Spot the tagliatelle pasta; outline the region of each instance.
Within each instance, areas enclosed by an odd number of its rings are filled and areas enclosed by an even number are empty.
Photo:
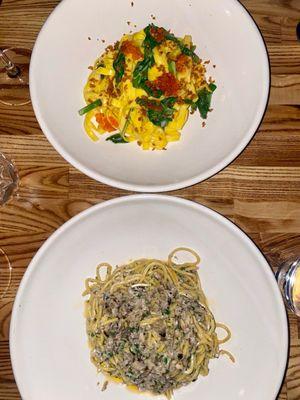
[[[106,140],[117,144],[135,142],[144,150],[159,150],[166,149],[168,143],[178,141],[181,136],[181,131],[187,120],[190,112],[194,112],[198,109],[202,118],[206,119],[210,109],[212,93],[216,90],[216,86],[211,79],[207,80],[205,64],[195,52],[195,48],[190,35],[179,39],[165,29],[151,24],[139,32],[125,35],[113,45],[107,47],[104,53],[96,60],[84,89],[84,97],[87,104],[79,113],[85,115],[84,126],[86,132],[93,141],[97,141],[102,134],[110,133]]]

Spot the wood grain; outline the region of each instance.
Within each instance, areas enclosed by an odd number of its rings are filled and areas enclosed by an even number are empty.
[[[300,46],[296,39],[296,25],[300,18],[300,0],[243,0],[242,2],[251,14],[262,32],[269,52],[272,77],[269,106],[260,129],[243,153],[229,166],[218,174],[202,183],[170,194],[199,202],[223,214],[239,226],[251,237],[267,258],[274,271],[284,262],[300,254]],[[30,105],[15,108],[0,105],[0,149],[11,156],[17,164],[20,176],[20,187],[17,196],[8,204],[0,209],[0,245],[8,254],[13,266],[12,283],[5,298],[0,301],[0,400],[21,399],[13,376],[9,353],[9,327],[12,305],[21,279],[36,251],[55,230],[70,218],[94,204],[130,193],[97,182],[84,175],[64,161],[43,136]],[[32,48],[37,35],[47,17],[60,1],[54,0],[0,0],[0,47],[16,46]],[[300,320],[289,313],[290,335],[290,354],[287,372],[278,399],[283,400],[300,400]],[[0,288],[3,283],[0,275]]]

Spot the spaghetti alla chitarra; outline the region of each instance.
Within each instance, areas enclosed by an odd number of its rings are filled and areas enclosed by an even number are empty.
[[[152,259],[140,259],[113,269],[111,265],[104,263],[98,265],[95,279],[90,278],[85,281],[86,289],[83,294],[89,296],[86,305],[87,334],[91,351],[91,359],[99,371],[105,374],[108,379],[126,384],[129,388],[139,391],[149,391],[155,394],[164,394],[170,399],[174,390],[196,380],[199,375],[206,376],[209,371],[209,360],[225,354],[234,362],[233,356],[225,350],[220,349],[219,345],[228,341],[231,336],[230,330],[223,324],[216,323],[213,315],[208,306],[197,271],[200,258],[195,251],[185,248],[178,248],[170,253],[167,261]],[[188,252],[196,259],[192,262],[176,263],[176,254],[183,251]],[[219,340],[215,328],[225,329],[226,337]],[[106,270],[105,278],[101,277],[102,268]]]

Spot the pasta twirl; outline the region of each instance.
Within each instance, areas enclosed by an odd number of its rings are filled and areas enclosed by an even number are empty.
[[[197,270],[201,258],[191,249],[177,248],[170,254],[167,261],[152,259],[140,259],[113,269],[108,263],[98,265],[95,279],[86,279],[84,295],[89,296],[86,305],[87,332],[91,351],[91,359],[99,371],[103,372],[110,379],[120,382],[137,391],[148,391],[158,394],[164,394],[170,398],[174,390],[195,381],[199,375],[207,375],[209,371],[209,360],[224,354],[234,361],[231,354],[219,347],[231,338],[230,330],[224,325],[216,323],[213,315],[209,309],[205,295],[202,289]],[[188,252],[196,259],[192,262],[176,263],[176,256],[179,251]],[[218,327],[226,330],[226,337],[219,340],[216,331]],[[106,273],[105,277],[100,276],[104,268]]]

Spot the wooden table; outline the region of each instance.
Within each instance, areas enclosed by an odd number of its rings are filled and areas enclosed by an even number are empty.
[[[272,86],[269,106],[259,131],[245,151],[227,168],[212,178],[195,186],[171,193],[177,196],[188,198],[208,206],[226,216],[247,232],[264,253],[275,271],[281,262],[291,256],[299,256],[300,252],[300,60],[300,44],[296,38],[296,25],[300,18],[300,0],[242,0],[244,4],[251,13],[262,31],[269,51],[272,73]],[[43,242],[60,226],[74,215],[96,203],[128,194],[128,192],[112,188],[88,178],[64,161],[44,137],[35,118],[31,105],[15,108],[2,106],[0,108],[0,149],[14,159],[19,169],[21,184],[18,197],[0,210],[0,245],[8,254],[13,264],[13,278],[12,285],[5,299],[0,301],[0,400],[20,399],[11,366],[8,340],[10,316],[15,295],[21,279],[31,259]],[[0,47],[18,46],[31,48],[44,21],[59,1],[55,0],[4,0],[0,8]],[[298,320],[290,314],[290,355],[287,373],[278,399],[300,400],[300,325]]]

